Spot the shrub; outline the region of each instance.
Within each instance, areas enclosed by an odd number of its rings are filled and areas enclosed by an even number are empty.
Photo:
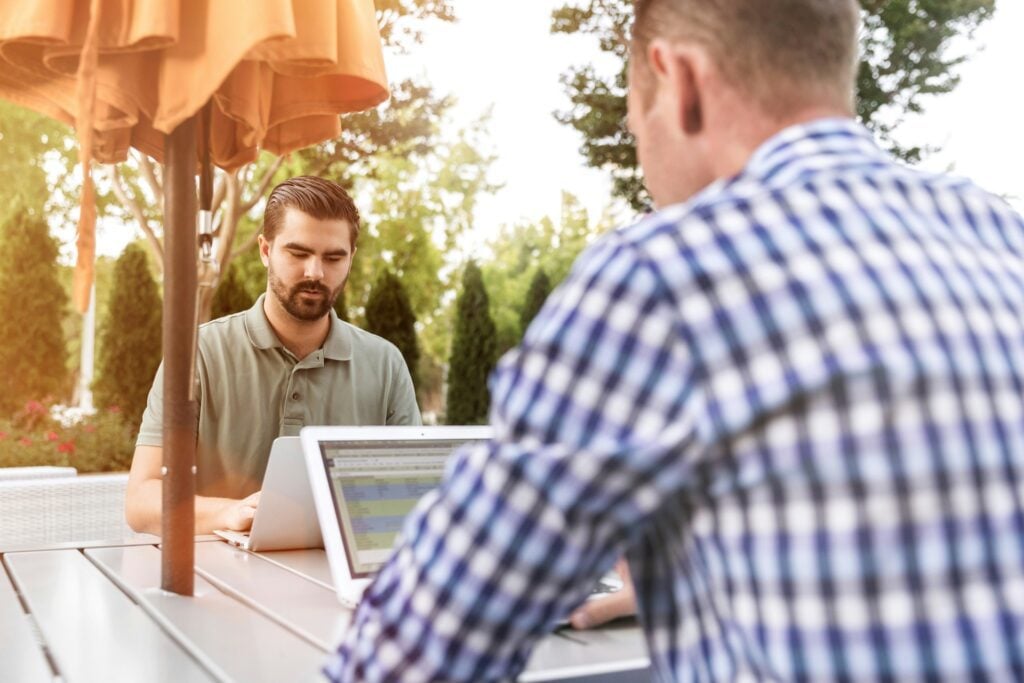
[[[140,423],[152,382],[161,358],[162,334],[162,303],[148,265],[144,248],[134,243],[128,245],[115,263],[112,284],[101,333],[101,342],[93,388],[96,405],[102,408],[117,406],[123,411],[127,419],[136,425]]]
[[[30,399],[43,396],[62,397],[70,387],[68,371],[65,364],[65,351],[62,321],[67,299],[59,281],[57,260],[58,250],[43,219],[18,213],[0,227],[0,351],[0,416],[9,415]]]
[[[449,365],[447,415],[447,424],[483,424],[487,420],[490,402],[487,380],[496,360],[497,330],[489,311],[489,301],[480,270],[475,263],[470,262],[465,269],[462,282],[462,289],[456,304],[456,318],[452,350]]]
[[[0,467],[51,466],[72,466],[82,473],[128,470],[134,451],[134,434],[132,425],[120,408],[114,406],[67,425],[53,418],[51,409],[38,401],[28,401],[22,409],[6,420],[0,420]]]
[[[393,343],[400,351],[405,361],[415,386],[419,387],[419,364],[420,352],[415,329],[416,318],[402,282],[394,274],[386,270],[381,275],[372,290],[367,301],[365,314],[367,331],[374,333]]]
[[[523,335],[543,306],[552,289],[549,278],[543,269],[538,269],[531,281],[529,289],[524,302],[520,318],[520,328]]]
[[[224,274],[214,294],[211,306],[211,319],[214,319],[249,309],[256,299],[248,291],[245,285],[241,271],[241,266],[233,260]]]

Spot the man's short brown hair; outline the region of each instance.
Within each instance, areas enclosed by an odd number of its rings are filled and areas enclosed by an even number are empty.
[[[273,240],[283,222],[286,209],[294,208],[316,219],[344,219],[351,225],[351,245],[354,249],[358,237],[360,214],[349,194],[337,183],[314,176],[299,176],[284,181],[275,187],[268,198],[264,214],[262,233],[264,238],[269,241]]]
[[[656,37],[697,42],[706,48],[725,79],[771,113],[783,113],[790,107],[806,105],[809,98],[830,98],[852,107],[858,51],[859,3],[855,0],[635,0],[632,57],[643,70],[647,70],[645,54],[648,44]]]

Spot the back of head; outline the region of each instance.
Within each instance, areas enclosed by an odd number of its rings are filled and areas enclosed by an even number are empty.
[[[358,210],[349,194],[339,184],[314,176],[297,176],[281,183],[273,189],[268,199],[264,214],[262,233],[265,240],[272,241],[282,225],[286,210],[290,208],[298,210],[316,219],[338,219],[347,221],[351,225],[352,244],[354,248],[358,236],[360,216]]]
[[[852,110],[857,62],[860,8],[856,0],[635,0],[635,20],[633,32],[633,59],[643,60],[647,44],[655,38],[699,43],[708,51],[725,80],[769,113],[780,115],[810,105],[826,103]]]

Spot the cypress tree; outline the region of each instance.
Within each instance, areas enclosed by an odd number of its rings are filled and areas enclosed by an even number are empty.
[[[127,419],[136,427],[141,421],[149,390],[162,356],[162,302],[147,263],[145,251],[141,245],[133,243],[128,245],[115,263],[111,290],[102,325],[100,348],[96,364],[96,378],[93,383],[94,396],[97,406],[104,408],[119,406]]]
[[[64,399],[69,388],[69,374],[65,364],[65,342],[62,326],[62,317],[68,300],[60,284],[57,264],[58,248],[44,220],[21,211],[10,217],[0,228],[0,369],[0,415],[10,414],[30,400]]]
[[[211,319],[214,319],[249,309],[253,304],[255,300],[248,292],[242,280],[237,261],[233,261],[219,283],[214,295],[211,305]]]
[[[524,334],[532,321],[540,311],[551,291],[551,282],[543,269],[538,269],[531,281],[523,306],[520,317],[521,330]]]
[[[365,309],[367,331],[374,333],[393,343],[401,351],[415,386],[419,384],[418,369],[420,354],[415,327],[416,318],[402,282],[391,271],[385,271],[378,279],[371,291]]]
[[[456,304],[456,315],[453,344],[449,365],[447,409],[447,424],[484,424],[487,420],[490,402],[487,380],[496,360],[497,330],[489,311],[489,301],[480,270],[474,262],[470,262],[464,270],[461,293]]]

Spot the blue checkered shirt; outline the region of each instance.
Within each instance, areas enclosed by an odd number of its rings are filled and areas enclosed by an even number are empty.
[[[399,547],[362,602],[351,630],[325,671],[338,680],[486,680],[506,678],[520,672],[537,640],[581,601],[588,587],[625,551],[633,574],[641,620],[658,680],[778,680],[913,681],[1024,680],[1024,223],[1007,205],[965,180],[919,172],[892,162],[860,125],[836,118],[790,128],[762,144],[739,175],[714,184],[694,198],[607,235],[585,252],[529,329],[521,346],[504,357],[492,379],[494,442],[453,455],[441,488],[423,499],[406,523]]]

